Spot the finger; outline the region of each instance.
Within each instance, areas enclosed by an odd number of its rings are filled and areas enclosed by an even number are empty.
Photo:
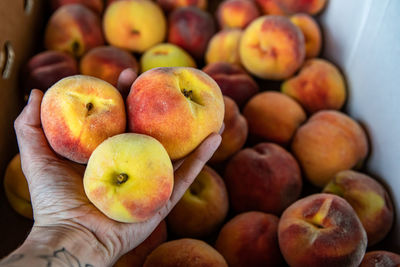
[[[127,95],[129,92],[132,84],[137,77],[137,75],[135,71],[133,69],[129,68],[122,71],[119,76],[117,84],[117,87],[120,92],[124,92]]]
[[[222,123],[222,125],[219,131],[220,136],[224,131],[225,129],[225,123]]]
[[[174,162],[173,163],[173,170],[176,171],[183,163],[185,159],[186,158],[182,158],[182,159],[177,160]]]

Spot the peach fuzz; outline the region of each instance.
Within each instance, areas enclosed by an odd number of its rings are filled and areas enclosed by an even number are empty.
[[[121,257],[112,267],[142,267],[145,261],[147,256],[156,248],[167,240],[167,227],[164,219],[149,236],[138,246]]]
[[[296,13],[306,13],[310,15],[315,15],[319,13],[325,7],[327,0],[256,0],[262,10],[265,14],[280,15],[292,15]]]
[[[250,73],[260,78],[266,79],[279,80],[288,78],[294,74],[302,65],[305,57],[305,46],[304,37],[300,29],[291,22],[288,18],[281,16],[266,15],[258,18],[251,23],[244,31],[240,40],[239,49],[240,58],[243,65]]]
[[[206,10],[207,6],[207,0],[157,0],[157,3],[162,7],[165,12],[170,12],[174,10],[179,8],[193,6],[191,7],[196,7],[203,10]]]
[[[75,58],[69,54],[65,52],[51,50],[42,52],[32,57],[25,66],[23,75],[24,77],[24,86],[26,91],[28,92],[33,89],[39,89],[45,91],[61,79],[70,76],[78,74],[78,64]]]
[[[228,191],[231,206],[235,212],[256,211],[261,211],[278,215],[293,202],[297,200],[300,195],[302,187],[302,182],[300,168],[294,157],[287,151],[278,145],[271,143],[261,143],[251,148],[246,148],[238,152],[228,163],[225,172],[224,178]]]
[[[296,14],[290,17],[290,19],[295,25],[299,27],[303,34],[305,38],[306,58],[312,58],[317,57],[320,53],[322,42],[322,36],[320,28],[318,24],[314,18],[309,15],[300,13],[302,14]]]
[[[173,44],[166,43],[162,43],[154,46],[145,52],[142,56],[140,62],[141,68],[141,72],[144,72],[150,69],[161,67],[192,67],[196,68],[196,64],[194,60],[186,51],[179,47]]]
[[[178,159],[184,157],[192,151],[210,134],[214,132],[219,132],[224,118],[224,106],[222,93],[215,81],[202,71],[193,68],[183,67],[173,67],[171,68],[158,68],[152,69],[140,75],[133,84],[129,95],[126,101],[127,107],[129,127],[129,131],[150,135],[154,137],[163,144],[172,160]]]
[[[100,18],[91,10],[79,4],[73,4],[71,5],[66,5],[61,7],[54,12],[47,23],[45,31],[45,47],[49,50],[56,50],[68,52],[78,58],[93,47],[104,45],[104,40],[101,29]]]
[[[228,266],[224,258],[212,247],[203,241],[194,239],[185,238],[171,241],[164,243],[155,249],[147,258],[143,266],[144,267],[174,267],[178,266],[185,267],[228,267]]]
[[[323,187],[340,171],[347,170],[355,167],[359,167],[367,155],[369,147],[366,134],[362,128],[355,120],[343,113],[331,110],[333,111],[321,111],[316,113],[303,125],[298,129],[293,139],[291,146],[293,153],[299,162],[307,179],[316,186]]]
[[[222,93],[227,96],[233,99],[240,108],[254,95],[259,91],[259,86],[251,76],[239,66],[225,62],[218,62],[209,64],[203,68],[203,71],[212,77],[217,83],[221,89]]]
[[[366,250],[367,244],[367,238],[366,233],[361,223],[352,207],[344,199],[332,194],[314,194],[298,200],[285,210],[280,219],[278,227],[278,237],[280,249],[286,261],[290,266],[295,267],[326,266],[324,267],[351,266],[358,266],[361,262]]]
[[[216,15],[220,28],[239,28],[243,29],[247,27],[248,24],[260,15],[260,13],[255,3],[251,1],[245,0],[225,0],[220,3],[216,12]]]
[[[43,130],[50,145],[56,153],[66,158],[79,163],[86,163],[94,149],[107,138],[125,132],[126,122],[126,118],[124,102],[121,95],[116,88],[104,81],[94,77],[80,75],[76,75],[62,79],[45,92],[41,105],[41,121]]]
[[[8,164],[5,173],[3,182],[4,186],[5,194],[9,203],[14,210],[19,214],[29,219],[33,219],[33,213],[28,185],[24,174],[22,170],[21,163],[20,154],[16,154]]]
[[[281,91],[297,100],[304,108],[309,113],[314,113],[321,110],[328,109],[333,109],[337,110],[341,109],[345,102],[347,96],[346,87],[343,75],[340,72],[333,64],[326,60],[322,59],[311,59],[305,62],[298,75],[293,77],[286,81],[281,86]]]
[[[181,237],[204,238],[209,236],[217,231],[223,222],[227,214],[229,203],[226,187],[224,182],[218,173],[206,165],[203,168],[199,174],[180,200],[172,210],[167,217],[168,229],[176,235]]]
[[[169,17],[169,25],[168,42],[179,46],[192,55],[195,59],[203,59],[209,41],[215,32],[215,25],[212,16],[206,12],[194,7],[183,7],[185,8],[180,8],[171,13]]]
[[[91,49],[88,53],[86,53],[83,57],[80,62],[80,68],[81,74],[96,77],[108,82],[116,87],[120,73],[127,68],[131,68],[134,72],[138,73],[138,64],[134,56],[128,52],[119,48],[111,46],[102,46]]]
[[[102,14],[104,6],[103,0],[50,0],[50,3],[53,10],[53,12],[60,7],[65,5],[72,4],[81,4],[92,10],[94,12],[100,15]]]
[[[382,240],[388,233],[392,227],[394,214],[392,202],[385,188],[379,183],[370,177],[362,173],[349,170],[339,172],[323,189],[323,193],[330,193],[335,194],[347,200],[356,212],[366,231],[368,239],[368,246],[372,246]]]
[[[392,252],[380,250],[376,251],[370,251],[366,253],[359,267],[396,267],[400,265],[400,255]]]
[[[209,162],[216,163],[221,162],[227,159],[234,154],[240,150],[244,145],[247,139],[248,131],[248,125],[246,119],[241,114],[239,109],[237,105],[230,97],[224,96],[225,111],[224,122],[225,127],[223,133],[221,134],[222,140],[220,145]]]
[[[257,266],[282,266],[284,263],[279,247],[277,234],[279,218],[277,216],[261,212],[252,211],[240,214],[229,221],[223,226],[216,240],[215,247],[226,260],[230,267]]]
[[[109,138],[102,142],[93,152],[89,160],[84,174],[83,183],[85,192],[88,198],[103,214],[112,219],[121,222],[132,223],[145,221],[153,217],[167,202],[171,196],[174,182],[173,169],[172,164],[163,146],[155,139],[149,136],[145,135],[130,133],[123,133]]]
[[[307,118],[305,113],[301,106],[296,101],[281,93],[272,91],[267,91],[255,95],[249,100],[244,108],[243,113],[249,125],[249,134],[259,137],[263,139],[281,144],[288,144],[291,140],[297,129]]]
[[[103,17],[103,28],[106,39],[111,45],[136,52],[142,53],[153,46],[161,42],[165,39],[166,31],[166,19],[160,7],[155,3],[149,0],[122,0],[120,1],[115,1],[108,6]]]
[[[240,65],[239,46],[239,42],[242,34],[242,30],[238,29],[225,29],[215,34],[209,41],[205,56],[205,60],[207,64],[218,62],[226,62],[234,64]]]

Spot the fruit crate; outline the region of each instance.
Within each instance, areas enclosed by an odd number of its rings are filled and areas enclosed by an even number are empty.
[[[400,156],[400,143],[397,139],[400,135],[400,107],[398,103],[400,94],[397,88],[400,81],[398,61],[400,61],[400,29],[399,25],[400,1],[394,0],[329,0],[325,10],[318,18],[323,31],[324,40],[323,57],[340,66],[347,79],[349,97],[344,110],[362,124],[369,135],[371,150],[367,159],[366,171],[385,184],[393,200],[397,216],[400,212],[400,179],[398,175],[400,171],[398,160]],[[17,152],[17,144],[13,126],[13,122],[23,107],[24,92],[21,88],[20,73],[21,67],[33,53],[42,47],[42,33],[45,20],[48,12],[45,0],[1,0],[0,5],[0,97],[1,104],[0,121],[1,132],[0,141],[0,173],[4,173],[7,164]],[[0,187],[0,241],[0,258],[11,252],[23,241],[30,229],[32,221],[24,218],[12,210],[5,197],[2,181]],[[393,227],[387,238],[378,246],[389,248],[394,252],[400,253],[400,222],[396,217]],[[209,1],[212,9],[220,1]]]

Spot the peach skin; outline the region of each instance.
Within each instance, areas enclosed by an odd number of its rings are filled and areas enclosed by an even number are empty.
[[[286,80],[281,86],[281,91],[297,100],[309,114],[326,109],[333,109],[337,110],[341,109],[345,102],[347,95],[345,82],[343,76],[337,68],[336,66],[324,59],[311,59],[305,62],[298,75]]]
[[[267,91],[255,95],[249,100],[244,108],[243,113],[249,125],[249,134],[259,137],[263,139],[281,144],[288,144],[291,140],[298,127],[307,119],[305,112],[297,102],[291,98],[281,93],[272,91]]]
[[[306,13],[310,15],[315,15],[322,11],[326,4],[327,0],[256,0],[262,10],[264,14],[279,15],[292,15],[296,13]]]
[[[120,1],[115,1],[108,6],[103,17],[103,30],[107,41],[114,46],[136,52],[142,53],[153,46],[161,42],[165,39],[166,31],[166,19],[160,7],[155,3],[149,0],[122,0]]]
[[[328,110],[330,111],[320,111],[311,116],[307,122],[298,128],[292,142],[291,147],[294,154],[301,166],[307,179],[316,186],[323,187],[340,171],[347,170],[356,167],[360,167],[367,155],[369,147],[366,134],[360,125],[350,117],[345,114],[338,111]]]
[[[101,15],[103,11],[104,4],[102,0],[50,0],[50,3],[53,10],[53,12],[60,7],[65,5],[72,4],[81,4],[87,7],[99,15]]]
[[[296,14],[290,17],[290,19],[295,25],[299,27],[303,34],[305,39],[306,58],[312,58],[317,57],[320,53],[322,42],[322,36],[320,28],[318,24],[314,18],[307,14],[299,13],[301,14]]]
[[[45,31],[45,47],[49,50],[56,50],[68,52],[76,57],[80,57],[89,50],[94,47],[104,45],[104,39],[102,34],[100,18],[92,11],[84,6],[79,4],[64,5],[58,9],[53,13],[48,22]]]
[[[256,5],[253,1],[243,0],[225,0],[220,3],[216,12],[216,15],[220,28],[238,28],[243,29],[247,27],[249,23],[250,23],[260,15],[260,13]]]
[[[246,70],[257,77],[265,79],[280,80],[288,78],[294,74],[300,67],[303,63],[305,56],[305,46],[304,37],[300,29],[291,22],[287,17],[267,15],[258,18],[251,23],[244,31],[241,38],[239,46],[239,52],[241,61]]]
[[[163,67],[149,70],[138,77],[133,84],[130,92],[126,101],[128,114],[129,130],[132,132],[146,134],[154,137],[163,144],[172,160],[176,160],[185,156],[198,146],[201,141],[213,132],[219,132],[223,122],[224,114],[224,106],[222,93],[216,82],[210,77],[202,71],[193,68],[183,67],[179,67],[161,68]]]
[[[211,39],[208,44],[205,56],[205,60],[207,64],[218,62],[226,62],[234,64],[240,65],[239,47],[239,43],[242,33],[241,29],[225,29],[215,34]]]
[[[370,251],[366,253],[359,267],[398,267],[400,264],[400,255],[392,252],[380,250],[378,251]]]
[[[167,13],[179,8],[192,6],[204,10],[206,10],[207,6],[207,0],[157,0],[157,2],[162,8]]]
[[[392,202],[387,192],[383,186],[370,177],[362,173],[349,170],[342,171],[335,175],[333,179],[327,184],[323,190],[324,193],[330,193],[335,194],[347,200],[356,212],[367,234],[369,247],[381,241],[388,233],[392,227],[394,214]]]
[[[104,81],[94,77],[80,75],[76,75],[62,79],[45,92],[41,105],[41,121],[44,133],[50,145],[56,153],[66,158],[79,163],[86,163],[94,149],[107,138],[124,132],[126,127],[126,118],[124,102],[122,96],[116,88]]]

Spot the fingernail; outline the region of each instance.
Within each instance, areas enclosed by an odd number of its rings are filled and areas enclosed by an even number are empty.
[[[27,104],[29,104],[31,101],[33,93],[33,90],[31,90],[28,100]]]

